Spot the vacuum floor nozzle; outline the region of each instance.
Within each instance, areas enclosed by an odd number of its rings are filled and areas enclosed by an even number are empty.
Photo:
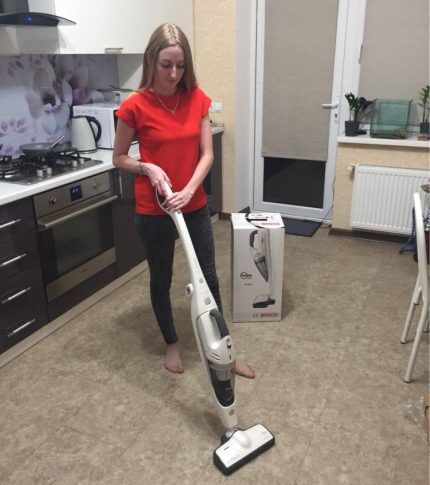
[[[244,430],[239,429],[233,433],[233,435],[214,451],[213,458],[215,466],[225,475],[229,475],[240,468],[247,463],[270,448],[275,444],[275,439],[268,429],[261,424],[257,424]]]

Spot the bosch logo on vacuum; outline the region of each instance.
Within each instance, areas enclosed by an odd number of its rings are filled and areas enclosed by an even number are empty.
[[[243,279],[252,279],[252,274],[248,273],[244,271],[240,273],[240,278]]]

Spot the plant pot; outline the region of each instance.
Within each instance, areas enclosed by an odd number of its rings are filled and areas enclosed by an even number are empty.
[[[345,121],[345,136],[357,136],[359,132],[359,122],[357,121]]]
[[[420,134],[425,134],[429,135],[430,133],[430,131],[429,122],[421,122],[420,125]]]

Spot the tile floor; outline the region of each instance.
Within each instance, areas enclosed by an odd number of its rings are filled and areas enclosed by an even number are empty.
[[[233,483],[238,484],[391,484],[428,484],[428,450],[422,427],[412,419],[423,395],[428,392],[428,337],[422,344],[411,385],[402,381],[411,346],[398,343],[418,268],[410,254],[398,255],[399,245],[329,236],[327,229],[320,229],[313,238],[287,236],[285,241],[284,318],[280,323],[229,324],[240,356],[254,365],[257,372],[256,380],[236,379],[236,390],[240,424],[245,427],[261,421],[276,435],[276,446],[227,479],[212,465],[212,452],[222,431],[207,391],[191,329],[188,302],[183,290],[188,274],[182,249],[177,249],[173,298],[186,372],[181,375],[172,375],[163,369],[163,346],[147,297],[148,271],[144,272],[8,364],[0,370],[0,484],[116,485]],[[227,320],[230,323],[230,228],[228,220],[214,223],[217,246],[217,259]]]

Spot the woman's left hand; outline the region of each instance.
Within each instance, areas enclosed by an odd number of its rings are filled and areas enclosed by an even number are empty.
[[[185,188],[181,191],[172,193],[166,200],[167,209],[171,211],[179,210],[186,206],[190,201],[194,194],[191,190]]]

